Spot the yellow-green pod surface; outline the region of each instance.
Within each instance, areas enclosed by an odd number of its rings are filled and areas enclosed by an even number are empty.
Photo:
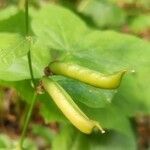
[[[121,82],[122,77],[126,71],[125,70],[117,72],[113,74],[107,75],[101,73],[97,71],[91,70],[85,67],[83,67],[79,65],[72,63],[58,62],[54,62],[49,65],[50,69],[54,74],[63,75],[71,78],[76,79],[83,82],[91,85],[96,87],[109,89],[113,89],[119,87],[119,86]]]
[[[51,79],[45,77],[42,79],[42,83],[44,87],[44,88],[49,94],[58,107],[63,113],[70,122],[77,128],[82,132],[88,134],[90,134],[95,127],[99,128],[102,132],[103,134],[104,132],[104,131],[101,127],[98,122],[91,120],[86,116],[74,102],[68,93],[56,82]]]

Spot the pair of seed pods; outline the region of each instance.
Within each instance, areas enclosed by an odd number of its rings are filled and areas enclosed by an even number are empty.
[[[52,98],[58,107],[63,113],[70,122],[83,133],[90,134],[95,127],[96,127],[101,130],[102,134],[103,133],[105,132],[99,124],[99,123],[95,121],[88,118],[84,113],[76,104],[72,99],[71,97],[58,83],[47,77],[43,77],[42,82],[44,88],[49,94]],[[101,88],[110,89],[114,89],[118,87],[119,87],[121,80],[123,76],[126,71],[124,70],[110,75],[106,75],[98,72],[81,66],[73,63],[59,62],[54,62],[49,65],[49,69],[55,74],[60,75],[62,75],[78,80],[90,85]]]

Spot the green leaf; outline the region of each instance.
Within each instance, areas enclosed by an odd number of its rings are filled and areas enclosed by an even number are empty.
[[[88,142],[90,142],[90,149],[93,150],[101,149],[102,150],[110,150],[114,149],[119,150],[127,150],[125,149],[131,150],[135,150],[137,149],[136,140],[135,142],[135,137],[132,136],[134,135],[128,136],[115,131],[111,130],[109,132],[103,135],[93,135],[89,138],[92,139]]]
[[[51,59],[51,56],[50,51],[47,47],[43,46],[38,40],[36,42],[31,45],[31,53],[33,69],[34,77],[36,78],[40,78],[42,77],[44,73],[43,74],[44,69],[49,63]],[[27,56],[23,56],[23,57],[16,59],[7,69],[3,70],[0,71],[0,78],[1,80],[12,81],[16,81],[21,80],[28,79],[32,78],[30,76],[29,67],[28,63]]]
[[[17,8],[13,6],[10,6],[4,9],[0,10],[0,20],[8,19],[10,17],[16,14],[17,12]]]
[[[103,108],[90,108],[85,106],[80,103],[80,107],[90,119],[98,121],[102,127],[102,128],[106,129],[106,133],[108,130],[109,129],[111,129],[124,134],[126,135],[130,135],[131,131],[131,127],[130,123],[128,119],[118,106],[113,104],[113,103],[110,104]]]
[[[29,49],[28,48],[28,43],[26,39],[18,34],[6,33],[0,33],[0,61],[1,59],[0,64],[0,70],[4,69],[5,68],[9,68],[7,67],[11,65],[11,63],[13,63],[15,59],[23,56],[26,55]]]
[[[107,106],[107,104],[111,103],[111,101],[113,97],[116,92],[116,90],[109,90],[97,88],[94,87],[80,82],[76,80],[74,80],[61,76],[55,76],[54,79],[59,82],[70,95],[73,99],[74,100],[78,102],[78,101],[90,107],[97,108],[99,108]]]
[[[149,96],[150,90],[149,86],[150,78],[147,76],[150,72],[149,68],[150,62],[149,56],[150,54],[150,44],[147,42],[129,35],[121,34],[111,31],[102,32],[103,31],[93,31],[87,35],[83,39],[81,47],[80,52],[76,52],[68,59],[75,60],[82,65],[92,68],[101,72],[108,73],[114,72],[118,70],[127,69],[128,73],[125,75],[119,88],[118,95],[117,93],[113,100],[117,102],[115,103],[120,103],[120,107],[126,114],[131,115],[135,114],[138,111],[149,112],[150,108],[150,101],[149,103],[150,94]],[[124,108],[129,105],[128,109]],[[133,70],[136,73],[132,73]]]
[[[7,69],[3,70],[0,71],[0,78],[1,80],[10,81],[17,81],[26,79],[30,79],[29,67],[28,65],[27,56],[23,56],[23,57],[16,59]]]
[[[8,8],[6,9],[5,9],[1,12],[0,13],[1,14],[0,17],[0,32],[5,32],[18,33],[24,35],[25,35],[25,28],[26,30],[25,23],[25,18],[24,20],[25,15],[23,11],[12,10],[14,9],[12,8]]]
[[[136,17],[135,17],[129,25],[129,29],[133,32],[137,34],[137,33],[141,33],[145,31],[146,32],[147,30],[147,33],[150,28],[150,15],[140,15]]]
[[[38,125],[34,124],[33,126],[32,124],[32,133],[35,135],[37,135],[43,138],[47,143],[47,144],[51,144],[50,143],[53,139],[54,138],[56,133],[50,129],[48,128],[50,127],[46,127],[42,125]]]
[[[82,36],[87,30],[87,29],[83,21],[81,20],[75,15],[70,11],[61,7],[53,5],[46,5],[48,6],[44,6],[39,12],[36,12],[32,13],[32,18],[33,16],[32,23],[32,28],[35,34],[43,44],[50,46],[51,48],[55,50],[59,50],[64,51],[69,53],[69,51],[78,50],[78,45],[79,41],[82,41]]]
[[[104,2],[97,0],[92,0],[86,1],[88,0],[82,0],[78,7],[79,12],[83,13],[82,14],[91,18],[97,27],[104,28],[109,28],[118,27],[124,24],[125,24],[126,20],[126,16],[124,11],[120,8],[115,5],[113,5],[110,3]]]
[[[60,148],[60,144],[61,146],[61,150],[81,150],[79,149],[86,150],[90,150],[89,147],[90,144],[88,142],[86,138],[84,140],[85,135],[81,134],[81,132],[79,132],[73,128],[71,127],[73,126],[65,125],[67,126],[63,127],[60,133],[60,134],[57,135],[52,142],[52,149],[55,150],[59,150]]]
[[[119,150],[127,150],[125,149],[132,150],[136,150],[136,144],[135,139],[132,133],[131,134],[130,136],[125,135],[120,133],[113,130],[111,130],[107,132],[104,134],[96,133],[98,134],[86,135],[81,133],[77,131],[76,130],[76,129],[71,127],[67,125],[63,127],[61,133],[55,137],[53,142],[52,143],[52,149],[57,150],[59,150],[61,144],[61,149],[64,150],[104,150],[110,150],[114,149]]]
[[[149,97],[149,87],[148,83],[150,82],[148,77],[149,71],[149,66],[150,62],[149,59],[150,45],[149,43],[134,37],[119,33],[111,31],[105,31],[107,32],[89,30],[80,19],[69,11],[60,7],[52,5],[48,5],[43,8],[38,12],[36,14],[32,14],[33,18],[32,26],[35,33],[43,44],[47,45],[53,49],[57,50],[55,54],[52,59],[59,59],[69,61],[73,61],[81,65],[89,68],[95,70],[99,71],[103,73],[110,73],[115,72],[119,70],[127,69],[128,73],[124,76],[123,81],[120,88],[118,90],[120,91],[114,96],[113,102],[120,107],[121,111],[126,114],[132,116],[138,111],[149,112],[150,108]],[[69,81],[66,81],[65,85],[68,84],[68,88],[66,86],[66,90],[70,93],[70,95],[87,105],[91,107],[95,107],[97,103],[91,105],[91,94],[84,95],[84,99],[79,93],[78,95],[80,89],[83,93],[87,93],[88,89],[85,85],[81,87],[81,83],[79,90],[75,87],[72,91],[74,85],[69,87]],[[65,50],[64,54],[60,57],[58,52]],[[96,97],[104,98],[104,93]],[[98,106],[102,106],[102,100],[101,102]],[[128,110],[124,108],[129,105]],[[131,73],[134,69],[136,73]],[[96,89],[97,93],[100,91]],[[106,104],[107,103],[107,99],[105,99]],[[49,13],[49,16],[45,15]],[[66,23],[66,19],[68,20]]]
[[[16,82],[4,81],[0,80],[0,85],[2,86],[14,88],[17,90],[17,94],[23,99],[21,100],[25,100],[27,103],[31,103],[34,93],[34,90],[31,85],[31,81],[29,80],[15,81]]]

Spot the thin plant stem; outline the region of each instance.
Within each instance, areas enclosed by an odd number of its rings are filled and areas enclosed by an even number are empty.
[[[31,80],[35,89],[36,86],[34,78],[32,66],[31,51],[30,52],[31,44],[31,39],[27,41],[29,41],[29,51],[27,55],[28,59],[29,68],[30,72]],[[29,35],[29,5],[28,0],[25,0],[25,20],[26,34],[27,38]]]
[[[23,149],[23,144],[25,137],[28,126],[32,113],[33,108],[35,104],[37,95],[36,88],[36,86],[34,78],[32,65],[31,52],[30,50],[31,46],[31,40],[29,40],[29,51],[27,55],[29,67],[30,74],[32,83],[33,83],[34,91],[35,89],[34,93],[33,98],[29,107],[27,113],[24,124],[23,129],[20,140],[20,143],[19,144],[21,149]],[[28,0],[25,0],[25,20],[26,34],[27,39],[29,36],[29,15]]]
[[[33,84],[34,89],[36,89],[36,85],[33,73],[32,65],[32,61],[31,56],[30,48],[29,46],[29,51],[27,55],[28,59],[29,68],[30,72],[31,80]]]
[[[28,111],[26,117],[25,122],[23,128],[22,134],[21,135],[20,144],[20,148],[23,149],[23,144],[25,136],[29,122],[32,114],[32,111],[36,101],[37,93],[35,92],[33,96],[33,98]]]
[[[25,0],[25,22],[26,32],[26,36],[30,35],[29,34],[29,4],[28,0]]]

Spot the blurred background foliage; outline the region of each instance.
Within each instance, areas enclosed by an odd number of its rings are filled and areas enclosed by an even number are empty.
[[[37,97],[39,98],[33,112],[32,118],[25,143],[25,147],[30,150],[38,149],[45,150],[53,149],[54,150],[65,150],[104,150],[132,150],[136,149],[143,150],[150,150],[150,119],[149,115],[137,114],[139,115],[130,117],[130,122],[125,118],[121,118],[122,114],[119,114],[119,119],[117,116],[119,111],[115,106],[108,107],[107,110],[103,109],[99,110],[93,108],[93,112],[102,114],[106,112],[107,119],[105,118],[107,128],[114,126],[111,121],[113,121],[119,125],[121,124],[122,128],[119,132],[113,129],[108,129],[113,132],[107,132],[104,136],[94,133],[91,135],[84,135],[71,126],[54,105],[55,104],[47,102],[47,95]],[[83,20],[84,20],[91,29],[109,30],[113,30],[124,33],[134,35],[144,40],[149,41],[150,39],[150,0],[30,0],[30,6],[31,6],[38,10],[44,5],[51,3],[62,6],[71,10]],[[21,81],[9,83],[0,81],[0,94],[0,149],[9,150],[15,145],[16,147],[23,126],[23,122],[30,100],[33,94],[29,79],[25,81]],[[24,34],[25,25],[24,24],[24,15],[21,11],[17,12],[24,9],[24,0],[0,0],[0,31],[17,32]],[[14,19],[18,20],[19,17],[22,21],[16,27],[13,23]],[[39,48],[39,54],[41,49],[38,42],[33,49]],[[129,110],[129,114],[132,109],[132,105],[125,108]],[[41,62],[39,66],[43,68],[46,64]],[[60,83],[67,88],[66,83],[60,81]],[[43,48],[45,51],[45,55],[48,55],[47,48]],[[109,114],[115,117],[109,120]],[[87,113],[92,116],[91,112],[86,109]],[[70,84],[78,85],[70,80]],[[23,90],[26,88],[30,89],[30,92]],[[90,86],[86,88],[95,91]],[[82,85],[81,85],[79,93],[82,92]],[[68,88],[68,92],[72,90],[71,88]],[[44,100],[44,105],[40,102]],[[133,133],[130,134],[131,128]],[[97,104],[93,104],[95,108]],[[131,123],[132,128],[129,127]],[[124,126],[120,123],[123,122]],[[109,94],[111,98],[111,93],[109,93]],[[103,105],[108,105],[104,103]],[[117,103],[116,105],[121,105]],[[51,108],[51,110],[47,109]]]

